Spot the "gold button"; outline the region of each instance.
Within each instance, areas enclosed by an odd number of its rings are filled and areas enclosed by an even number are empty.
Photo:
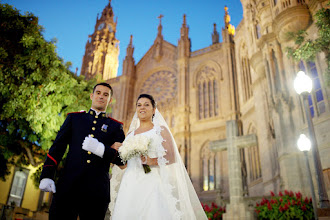
[[[92,130],[95,130],[95,127],[92,127]]]
[[[98,123],[96,122],[98,121],[93,121],[94,124]]]
[[[93,139],[94,135],[93,134],[90,135]]]
[[[87,163],[90,163],[92,161],[88,160],[87,159]]]
[[[93,112],[91,110],[90,114],[93,115]]]
[[[91,152],[90,151],[87,152],[90,156]]]
[[[96,116],[95,114],[95,118],[98,118],[97,114]]]

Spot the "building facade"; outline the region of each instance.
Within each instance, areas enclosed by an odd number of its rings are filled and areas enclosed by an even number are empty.
[[[303,154],[297,149],[296,142],[300,133],[308,134],[307,125],[302,101],[293,88],[293,81],[298,71],[303,70],[313,78],[314,88],[309,98],[309,106],[312,113],[325,182],[329,195],[330,187],[330,136],[327,129],[330,125],[329,87],[326,87],[323,75],[327,67],[324,53],[317,54],[315,62],[297,62],[287,57],[286,48],[295,46],[293,41],[287,39],[287,33],[305,29],[312,38],[317,37],[317,30],[313,16],[318,9],[326,7],[326,0],[241,0],[243,8],[243,18],[234,33],[227,7],[221,32],[223,41],[219,43],[219,33],[215,24],[213,33],[210,38],[213,45],[191,52],[188,22],[184,14],[177,46],[167,42],[162,34],[162,25],[160,20],[156,37],[153,44],[140,61],[136,63],[134,56],[133,35],[128,46],[121,76],[117,76],[118,58],[118,41],[115,37],[116,24],[113,20],[114,14],[110,3],[104,8],[101,18],[97,19],[95,30],[86,44],[86,51],[83,61],[81,72],[88,79],[99,75],[114,87],[113,117],[124,122],[126,132],[134,113],[136,99],[140,93],[148,93],[155,97],[158,108],[166,120],[174,136],[183,160],[196,190],[202,201],[220,201],[229,197],[229,176],[227,151],[214,152],[208,147],[211,141],[226,139],[226,121],[233,120],[237,121],[239,136],[255,134],[258,142],[253,146],[240,149],[242,181],[244,195],[251,198],[285,190],[300,191],[307,195],[311,195],[309,188]],[[315,178],[315,171],[310,154],[312,173]]]

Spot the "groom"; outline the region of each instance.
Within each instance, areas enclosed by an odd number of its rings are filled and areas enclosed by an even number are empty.
[[[77,219],[77,215],[82,220],[87,219],[104,220],[105,215],[110,201],[110,189],[109,170],[110,162],[119,165],[123,165],[115,148],[115,142],[123,142],[125,136],[123,130],[122,123],[106,116],[105,112],[108,105],[112,100],[113,89],[108,83],[98,83],[94,88],[90,96],[92,102],[91,109],[87,112],[81,112],[69,113],[49,151],[41,175],[41,179],[39,187],[41,190],[54,193],[49,213],[49,219]],[[64,167],[55,187],[54,176],[58,165],[66,151],[68,144],[69,146]]]

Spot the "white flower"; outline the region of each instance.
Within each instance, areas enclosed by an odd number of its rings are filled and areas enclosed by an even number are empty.
[[[122,146],[120,147],[118,151],[122,160],[124,163],[130,159],[134,157],[145,155],[147,155],[148,151],[148,147],[150,143],[150,138],[147,137],[143,135],[136,135],[134,136],[129,136],[129,137],[125,139]]]

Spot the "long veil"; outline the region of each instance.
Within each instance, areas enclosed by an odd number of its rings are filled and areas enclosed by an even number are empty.
[[[183,163],[173,136],[166,122],[156,107],[153,123],[156,128],[156,133],[159,134],[160,142],[163,142],[163,151],[158,154],[158,162],[160,169],[160,173],[163,183],[167,185],[170,190],[172,199],[176,206],[177,216],[181,216],[178,218],[184,220],[203,219],[207,219],[204,211]],[[111,213],[113,210],[122,175],[124,171],[120,170],[116,165],[113,168],[112,177],[110,182],[111,186],[111,202],[109,206]],[[136,113],[135,114],[129,128],[128,134],[139,127],[140,123]],[[164,148],[166,153],[172,155],[172,159],[169,159],[164,156]],[[165,133],[165,136],[161,135]],[[166,130],[166,132],[162,131]]]

